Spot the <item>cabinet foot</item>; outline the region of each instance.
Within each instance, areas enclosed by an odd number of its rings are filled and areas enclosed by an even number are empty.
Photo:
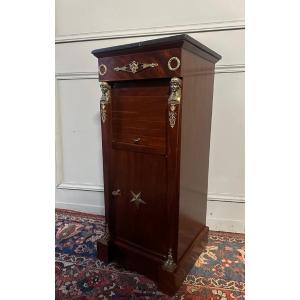
[[[97,241],[97,258],[104,262],[104,263],[108,263],[111,261],[110,252],[111,254],[110,247],[110,241],[105,239],[101,239]]]
[[[167,271],[165,268],[161,267],[159,271],[158,286],[159,290],[169,295],[169,296],[173,296],[178,290],[182,284],[191,269],[194,265],[196,261],[205,248],[207,244],[208,238],[208,227],[204,227],[202,231],[198,235],[194,241],[178,263],[176,268],[172,271]]]

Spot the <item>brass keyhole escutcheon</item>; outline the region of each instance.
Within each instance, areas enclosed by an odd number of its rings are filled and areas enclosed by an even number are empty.
[[[141,138],[136,138],[132,140],[134,141],[133,142],[136,144],[138,144],[141,140]]]

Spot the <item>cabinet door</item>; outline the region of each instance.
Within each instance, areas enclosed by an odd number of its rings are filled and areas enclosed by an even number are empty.
[[[152,251],[158,254],[165,254],[167,250],[166,243],[166,231],[164,219],[166,214],[166,189],[167,185],[166,170],[166,159],[164,156],[121,150],[117,149],[112,151],[113,169],[113,177],[112,181],[113,191],[121,190],[118,196],[112,196],[110,206],[111,210],[110,213],[114,221],[112,225],[114,238],[139,246]]]
[[[110,204],[110,216],[113,221],[111,226],[114,239],[145,249],[154,254],[163,255],[168,252],[166,243],[167,231],[165,224],[165,219],[167,208],[166,200],[167,194],[167,168],[166,145],[166,124],[168,93],[168,81],[145,80],[136,82],[123,82],[119,84],[115,84],[112,90],[112,137],[111,172],[111,190],[112,194]]]

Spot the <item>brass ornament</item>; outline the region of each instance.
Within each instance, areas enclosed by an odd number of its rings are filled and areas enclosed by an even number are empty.
[[[136,203],[135,204],[138,209],[139,207],[139,206],[142,202],[142,204],[146,204],[146,202],[142,200],[140,196],[141,196],[141,192],[140,192],[136,194],[132,191],[131,192],[131,193],[133,197],[130,202]]]
[[[172,253],[172,249],[170,247],[168,254],[167,259],[163,265],[162,267],[165,271],[172,272],[176,269],[176,264],[173,259]]]
[[[178,69],[179,68],[181,63],[179,58],[177,57],[171,57],[168,62],[168,66],[169,70],[174,71]],[[173,68],[172,65],[172,64],[175,60],[176,64]]]
[[[105,64],[100,64],[98,69],[99,71],[99,75],[102,76],[106,74],[107,70],[107,68]]]
[[[100,110],[102,123],[105,123],[107,115],[106,106],[106,104],[104,103],[100,103]]]
[[[110,85],[106,82],[100,82],[100,87],[102,94],[100,100],[100,112],[102,123],[105,123],[107,117],[107,113],[106,106],[110,101],[111,93],[111,89]]]
[[[168,100],[169,108],[169,114],[168,112],[169,118],[169,124],[171,128],[174,128],[176,123],[177,114],[176,107],[180,104],[181,96],[181,92],[182,80],[176,77],[173,77],[170,82],[170,88],[171,92]]]
[[[133,60],[132,62],[131,62],[127,65],[120,67],[116,67],[115,66],[114,71],[120,71],[129,72],[134,74],[148,68],[153,68],[158,66],[158,64],[157,63],[153,63],[147,64],[149,63],[140,63]]]
[[[173,104],[170,105],[169,116],[169,123],[172,129],[173,128],[174,128],[176,121],[176,117],[177,113],[176,110],[176,106]]]
[[[120,189],[119,189],[112,191],[112,195],[114,196],[118,196],[122,194],[121,193]]]

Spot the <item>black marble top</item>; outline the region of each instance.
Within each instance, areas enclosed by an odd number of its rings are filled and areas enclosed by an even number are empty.
[[[97,57],[100,57],[106,54],[112,54],[110,55],[118,54],[128,52],[129,54],[132,50],[136,50],[138,49],[142,50],[153,49],[157,48],[158,49],[163,49],[169,47],[182,47],[188,49],[197,49],[202,52],[202,51],[210,55],[217,61],[221,59],[221,56],[215,52],[199,42],[193,38],[186,34],[179,34],[181,35],[176,35],[164,38],[155,39],[133,43],[123,45],[104,48],[93,50],[91,53]]]

